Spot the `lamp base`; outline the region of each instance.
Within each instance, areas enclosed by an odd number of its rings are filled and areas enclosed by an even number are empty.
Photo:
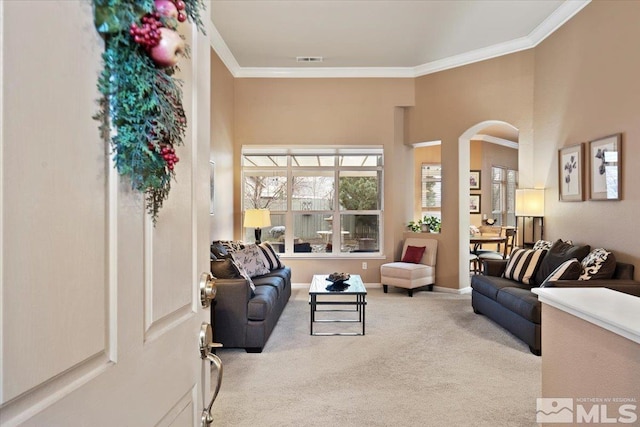
[[[256,244],[260,244],[261,242],[261,233],[262,231],[260,227],[256,227],[254,233],[255,238],[255,242]]]

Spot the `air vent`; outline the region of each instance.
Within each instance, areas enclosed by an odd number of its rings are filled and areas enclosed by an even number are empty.
[[[314,62],[323,62],[323,57],[321,56],[310,57],[306,57],[298,56],[300,57],[296,57],[296,61],[299,62],[305,62],[309,63]]]

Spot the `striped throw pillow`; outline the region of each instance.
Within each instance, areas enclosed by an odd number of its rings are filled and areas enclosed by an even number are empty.
[[[517,281],[528,285],[532,284],[532,279],[546,254],[547,250],[519,249],[515,249],[512,253],[507,264],[504,274],[505,278]]]
[[[265,265],[271,270],[280,269],[284,267],[280,259],[272,245],[269,244],[269,242],[261,242],[258,246],[261,251]]]
[[[544,281],[539,287],[544,287],[553,286],[553,282],[560,280],[577,280],[581,274],[582,268],[580,261],[577,260],[577,258],[573,258],[568,260],[563,263],[552,272]]]

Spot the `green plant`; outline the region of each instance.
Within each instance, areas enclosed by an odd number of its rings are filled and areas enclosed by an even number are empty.
[[[422,226],[425,225],[430,232],[440,232],[441,228],[441,219],[437,217],[425,215],[424,217],[415,221],[410,221],[407,226],[412,232],[418,232],[422,231]]]

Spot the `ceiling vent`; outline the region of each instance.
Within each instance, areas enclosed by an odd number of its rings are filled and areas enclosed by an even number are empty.
[[[312,57],[308,56],[307,57],[299,56],[297,58],[296,56],[296,61],[299,62],[312,63],[323,62],[323,57],[321,56],[316,56]]]

